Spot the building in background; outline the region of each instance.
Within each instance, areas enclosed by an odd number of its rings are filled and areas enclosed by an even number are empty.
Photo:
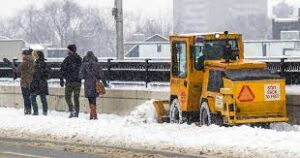
[[[125,46],[130,48],[125,55],[125,57],[130,58],[165,58],[170,56],[170,49],[169,40],[166,38],[160,35],[156,34],[157,35],[154,35],[141,42],[129,42],[125,43]]]
[[[263,38],[261,34],[267,31],[268,23],[268,7],[267,0],[174,0],[173,4],[174,28],[174,33],[182,33],[205,32],[212,32],[228,30],[245,34],[246,38],[254,39]]]
[[[300,35],[300,7],[298,10],[298,17],[292,18],[276,18],[272,20],[272,33],[273,39],[280,40],[278,39],[285,40],[299,40],[300,38],[299,33]]]
[[[25,46],[26,48],[26,42],[24,40],[20,39],[0,39],[0,60],[4,59],[2,58],[7,58],[11,60],[12,59],[16,59],[21,60],[22,58],[22,50]]]

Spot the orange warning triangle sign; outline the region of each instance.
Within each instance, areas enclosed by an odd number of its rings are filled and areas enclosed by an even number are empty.
[[[239,94],[238,99],[240,102],[250,102],[254,100],[255,98],[255,96],[249,86],[245,85],[244,85],[241,90]]]

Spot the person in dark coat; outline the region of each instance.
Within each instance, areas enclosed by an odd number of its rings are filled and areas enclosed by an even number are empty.
[[[48,105],[46,97],[49,94],[48,89],[48,81],[47,83],[50,73],[50,69],[47,65],[45,61],[44,55],[42,51],[36,51],[38,52],[34,52],[33,56],[35,61],[34,65],[33,78],[32,82],[30,86],[31,94],[31,98],[33,110],[34,111],[33,115],[38,115],[38,107],[37,103],[36,98],[38,95],[40,96],[43,107],[43,115],[47,115],[48,109]]]
[[[78,117],[80,108],[79,98],[80,96],[81,84],[81,80],[79,76],[79,73],[82,62],[82,58],[76,53],[77,49],[76,45],[72,44],[67,47],[68,51],[68,56],[66,57],[61,65],[61,70],[60,68],[61,76],[60,83],[61,87],[62,87],[66,86],[65,91],[65,99],[67,104],[69,108],[70,114],[69,118],[76,117]],[[72,94],[74,94],[73,98],[74,102],[74,105],[71,98]],[[64,78],[66,80],[66,84],[64,80]]]
[[[89,102],[90,112],[90,119],[92,120],[96,120],[97,118],[96,103],[96,99],[99,95],[96,90],[96,82],[100,80],[103,80],[103,83],[106,83],[106,81],[104,81],[104,74],[101,68],[97,66],[98,59],[97,58],[92,51],[89,51],[83,59],[83,63],[81,68],[80,75],[81,78],[84,79],[84,93]]]

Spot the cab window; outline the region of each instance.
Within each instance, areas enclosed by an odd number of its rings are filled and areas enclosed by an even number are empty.
[[[172,43],[172,75],[176,77],[178,77],[185,78],[187,75],[187,56],[186,43],[182,41],[177,41]]]
[[[194,62],[194,66],[196,70],[203,70],[204,64],[203,66],[204,62],[203,47],[201,46],[197,46],[193,47],[193,55],[194,59],[193,57]]]
[[[224,75],[224,72],[219,70],[210,70],[209,73],[208,89],[208,91],[213,92],[218,92],[221,90],[219,89],[223,87],[223,79],[222,79]]]
[[[224,52],[224,48],[226,44],[226,40],[225,39],[223,40],[208,40],[204,42],[203,54],[204,54],[206,60],[218,60],[223,58]],[[232,49],[232,56],[237,57],[238,57],[239,53],[239,51],[238,44],[236,39],[229,39],[228,42],[230,45]]]

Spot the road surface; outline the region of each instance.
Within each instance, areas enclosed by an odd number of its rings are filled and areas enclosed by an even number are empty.
[[[199,156],[171,153],[155,151],[151,151],[135,149],[129,149],[99,146],[73,145],[64,143],[60,143],[41,141],[34,141],[30,140],[16,139],[0,138],[0,158],[100,158],[121,157],[125,157],[132,158],[130,157],[143,158],[155,158],[174,157],[179,158],[183,157],[194,158],[205,158]]]

